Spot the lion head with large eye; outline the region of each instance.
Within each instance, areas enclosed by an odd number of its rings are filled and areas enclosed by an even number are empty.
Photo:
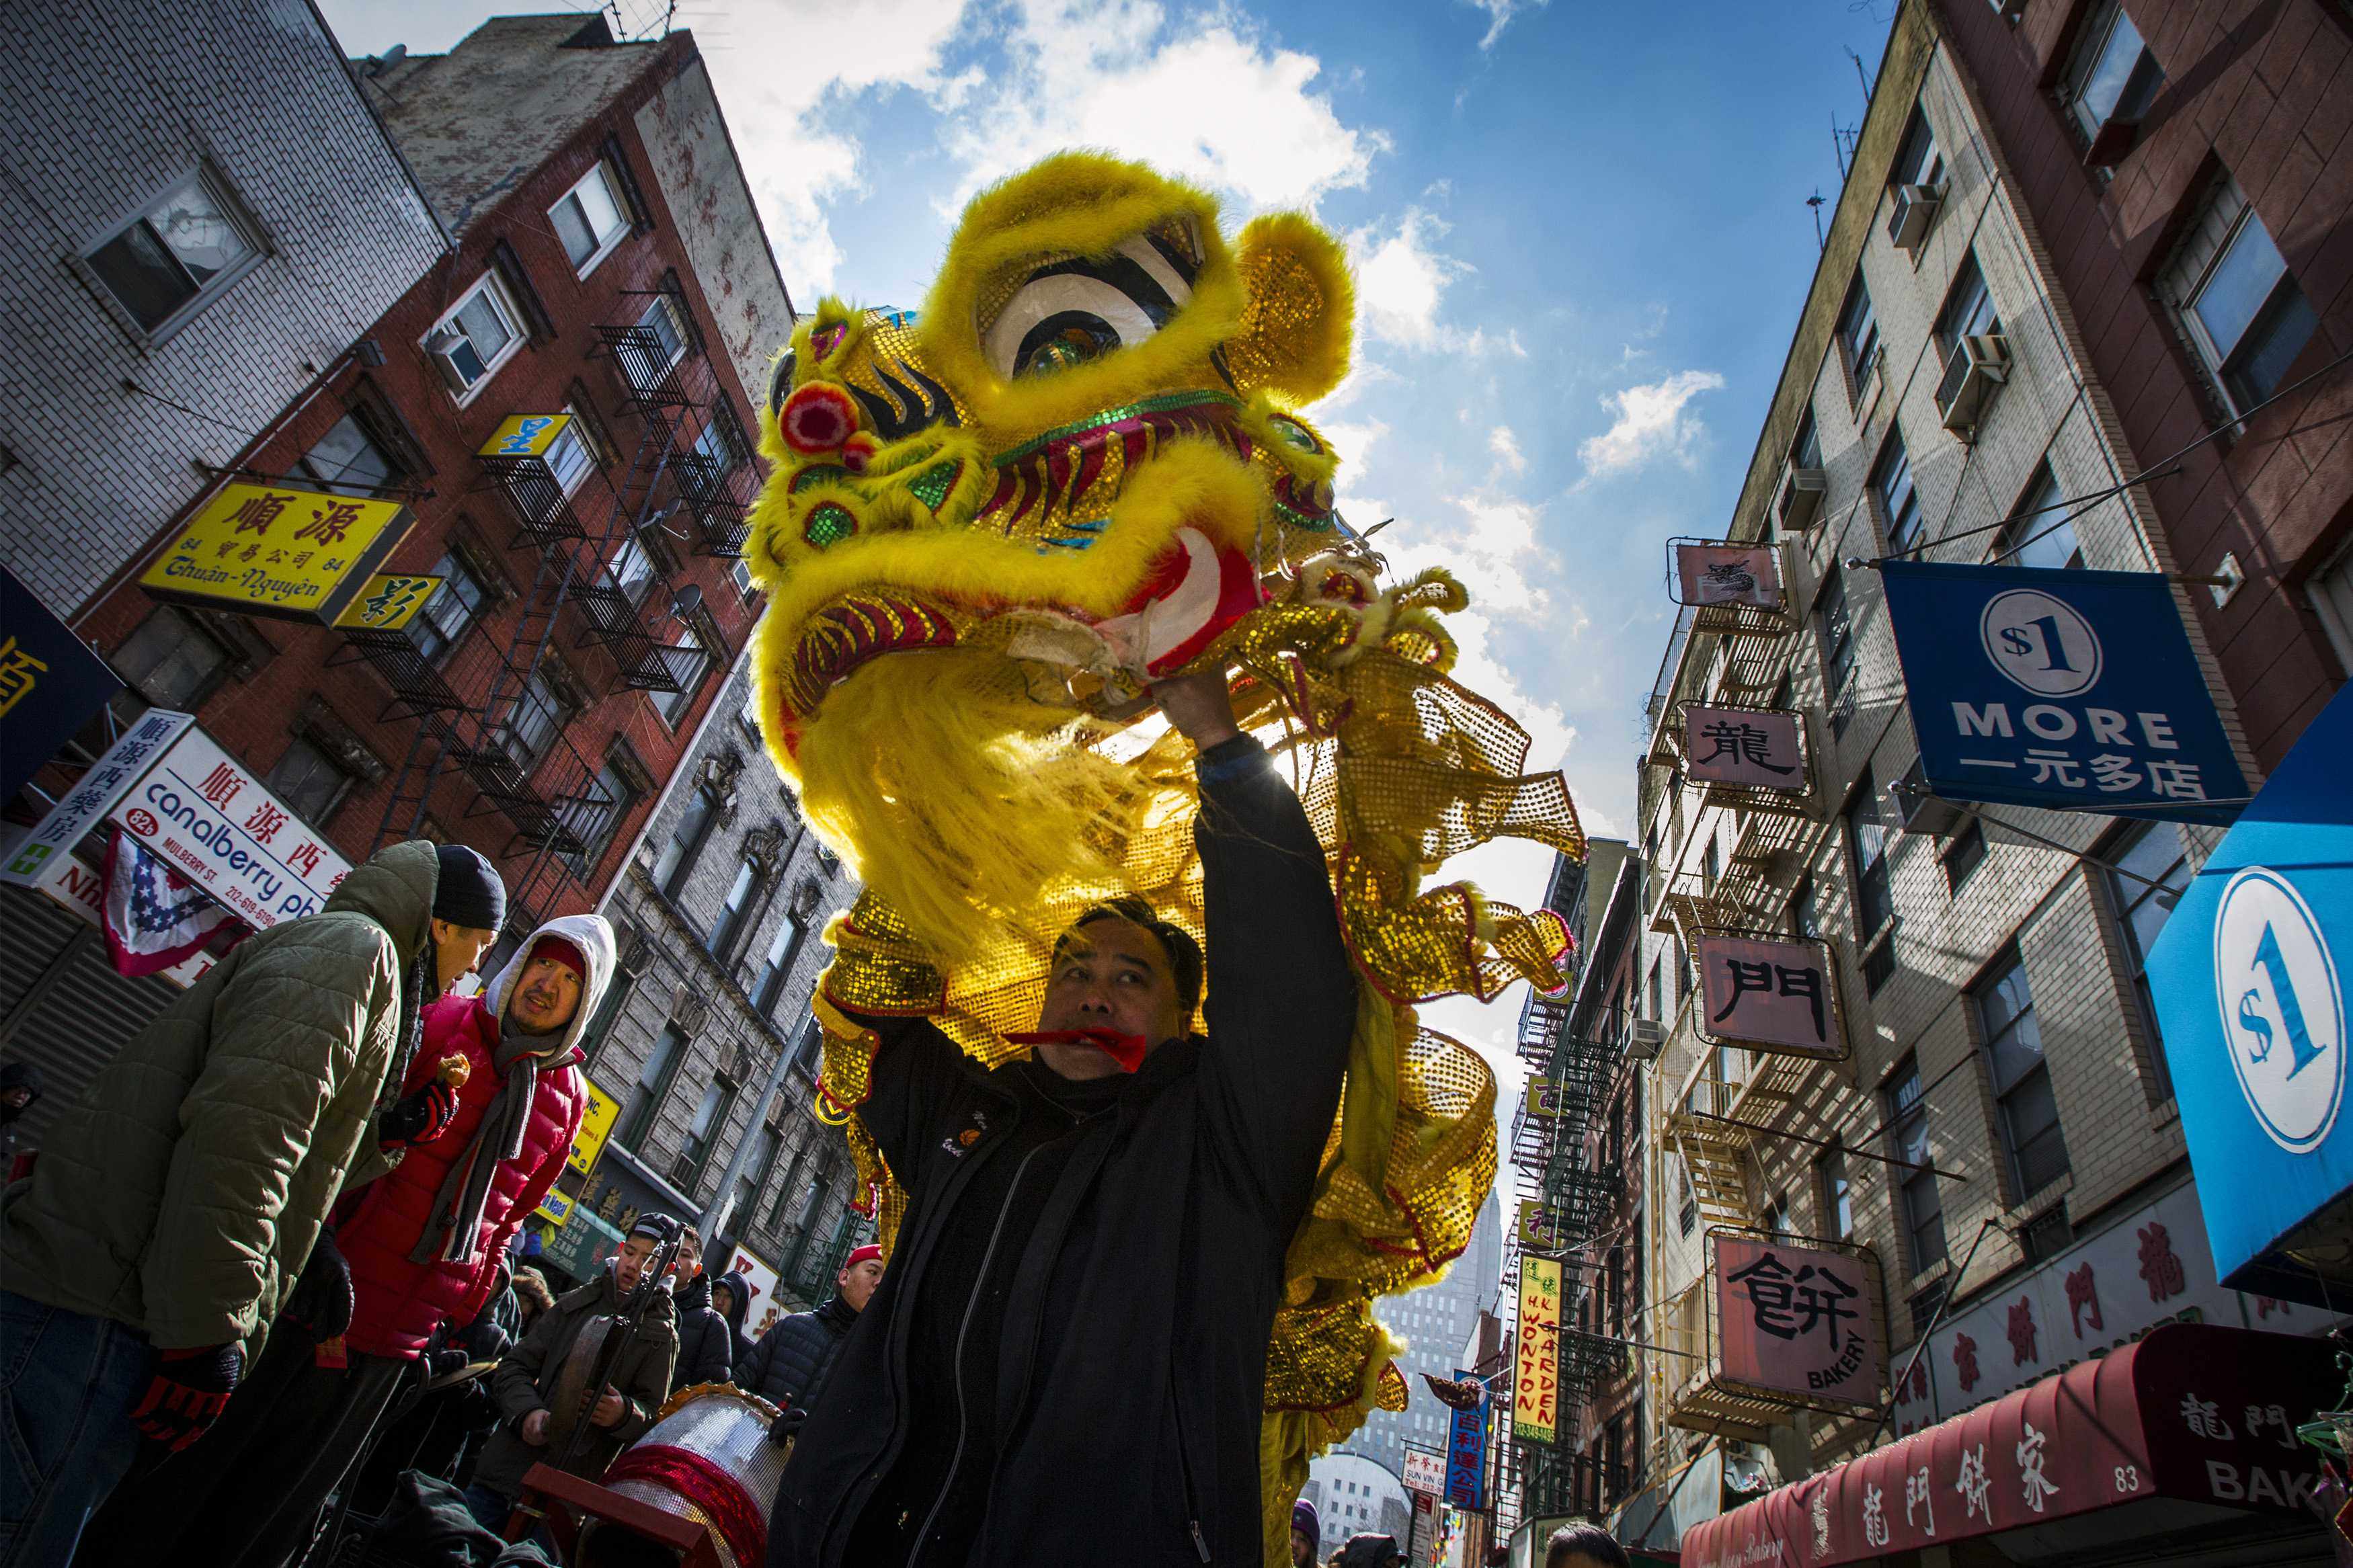
[[[1303,216],[1262,216],[1227,242],[1209,196],[1137,165],[1076,153],[1053,158],[978,196],[965,211],[921,315],[822,301],[777,364],[762,446],[776,468],[753,517],[751,570],[770,596],[755,655],[759,710],[771,751],[813,825],[863,880],[814,1005],[827,1030],[819,1113],[842,1121],[890,1244],[903,1196],[853,1120],[874,1046],[846,1012],[928,1016],[970,1053],[994,1063],[1035,1020],[1054,940],[1082,908],[1124,894],[1201,933],[1190,749],[1152,710],[1151,682],[1208,667],[1237,668],[1236,715],[1282,756],[1326,849],[1353,960],[1365,981],[1342,1110],[1313,1214],[1293,1244],[1267,1364],[1268,1541],[1287,1552],[1287,1511],[1312,1452],[1347,1435],[1375,1403],[1399,1409],[1406,1394],[1372,1300],[1431,1280],[1462,1247],[1495,1172],[1493,1077],[1472,1051],[1418,1027],[1414,1003],[1459,992],[1490,997],[1514,976],[1553,986],[1567,934],[1546,911],[1525,917],[1460,884],[1423,889],[1424,873],[1489,837],[1511,832],[1577,854],[1582,841],[1558,773],[1523,774],[1526,737],[1505,715],[1448,679],[1454,649],[1439,619],[1465,595],[1442,571],[1388,584],[1380,559],[1334,510],[1335,455],[1296,409],[1330,391],[1347,369],[1353,289],[1340,246]]]

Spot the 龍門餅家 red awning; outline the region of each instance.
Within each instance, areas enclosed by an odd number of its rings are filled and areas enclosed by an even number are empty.
[[[1680,1542],[1683,1568],[1828,1568],[2156,1498],[2311,1515],[2320,1456],[2295,1438],[2295,1427],[2336,1401],[2345,1384],[2325,1343],[2204,1324],[2159,1327],[2146,1338],[1694,1526]]]

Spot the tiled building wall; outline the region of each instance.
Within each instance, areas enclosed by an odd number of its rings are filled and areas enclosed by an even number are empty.
[[[204,0],[183,5],[65,0],[41,7],[40,25],[16,27],[0,59],[0,140],[9,150],[11,178],[0,186],[7,243],[0,247],[0,306],[10,326],[0,337],[0,440],[13,461],[0,465],[0,533],[10,565],[53,610],[69,617],[208,483],[195,465],[227,466],[423,275],[445,248],[440,228],[350,79],[333,42],[304,0]],[[151,337],[74,261],[199,164],[207,166],[251,217],[267,254],[203,307]]]

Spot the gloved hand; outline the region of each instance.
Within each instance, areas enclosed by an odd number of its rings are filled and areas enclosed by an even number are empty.
[[[396,1103],[379,1117],[378,1136],[380,1143],[413,1146],[435,1140],[453,1123],[459,1105],[457,1090],[438,1076]]]
[[[332,1231],[322,1230],[311,1257],[283,1306],[280,1316],[305,1331],[313,1340],[323,1342],[346,1333],[352,1321],[356,1302],[350,1268],[336,1244]]]
[[[787,1442],[797,1436],[807,1418],[807,1408],[797,1405],[786,1405],[772,1422],[766,1433],[767,1441],[782,1444]]]
[[[470,1363],[466,1351],[452,1347],[427,1352],[426,1359],[429,1376],[438,1377],[461,1370]]]
[[[174,1453],[185,1448],[204,1435],[218,1418],[237,1384],[242,1370],[242,1354],[235,1344],[160,1352],[158,1366],[145,1393],[131,1413],[132,1423],[143,1436]]]

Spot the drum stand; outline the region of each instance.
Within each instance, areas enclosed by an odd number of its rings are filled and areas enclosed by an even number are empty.
[[[543,1523],[557,1546],[562,1562],[574,1563],[582,1532],[592,1521],[628,1532],[675,1552],[681,1568],[721,1568],[708,1530],[699,1521],[661,1510],[543,1462],[534,1464],[523,1479],[522,1492],[504,1533],[510,1541],[522,1539],[535,1523]]]

